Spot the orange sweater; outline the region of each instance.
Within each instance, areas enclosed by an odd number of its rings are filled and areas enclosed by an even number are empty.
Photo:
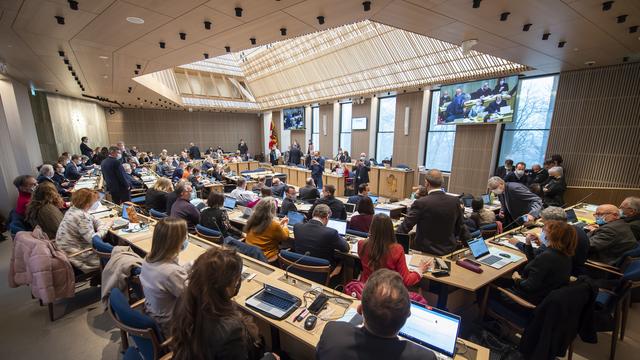
[[[275,219],[262,233],[258,234],[252,230],[247,234],[246,239],[247,243],[258,247],[262,250],[266,258],[270,261],[276,258],[279,252],[279,243],[288,239],[289,237],[289,229],[285,226],[281,226]]]

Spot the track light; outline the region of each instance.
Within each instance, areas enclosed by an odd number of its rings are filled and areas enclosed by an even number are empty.
[[[160,43],[159,41],[159,45],[161,49],[164,49],[166,47],[166,43],[161,41]]]
[[[235,13],[236,17],[242,17],[242,15],[243,9],[241,7],[237,7],[233,10],[235,10]]]
[[[365,11],[370,11],[371,7],[371,1],[365,1],[362,3],[364,11],[367,12]]]
[[[631,33],[636,33],[638,30],[638,25],[633,26],[629,27],[628,32]]]
[[[602,11],[607,11],[611,9],[614,2],[615,1],[607,1],[602,3]]]
[[[526,32],[529,31],[532,25],[531,23],[526,23],[528,24],[524,24],[523,27],[522,31]]]
[[[76,77],[76,75],[75,71],[73,71],[71,72],[72,76]]]
[[[69,60],[65,58],[63,61],[64,61],[64,64],[69,65],[70,64]]]
[[[139,74],[139,70],[134,70],[134,74],[137,75]]]
[[[73,69],[71,65],[69,65],[68,68],[69,71],[73,71]]]
[[[136,64],[136,69],[141,69],[141,64]]]
[[[203,55],[205,59],[209,59],[209,54],[208,53],[204,53]]]
[[[622,58],[623,62],[628,62],[629,58],[630,57],[626,56]]]
[[[565,46],[566,42],[567,41],[560,41],[557,46],[559,47],[557,48],[563,48]]]
[[[551,34],[547,32],[548,33],[544,33],[542,37],[542,40],[548,40]]]
[[[628,15],[624,14],[626,15],[623,15],[617,16],[617,23],[624,23],[626,20]]]
[[[180,31],[179,36],[181,40],[186,40],[186,36],[187,34],[183,32],[181,32]]]
[[[132,91],[132,87],[128,87],[128,93],[131,93]]]
[[[211,30],[212,23],[210,22],[212,21],[205,20],[204,22],[204,26],[206,30]]]
[[[473,3],[472,7],[475,8],[479,8],[480,6],[481,0],[473,0]]]
[[[325,23],[325,17],[323,16],[318,16],[317,19],[319,24],[321,25]]]
[[[65,52],[61,50],[60,51],[59,49],[58,54],[60,57],[64,57],[65,56]]]
[[[287,30],[286,28],[282,28],[281,27],[280,32],[282,36],[286,36],[287,34]]]
[[[510,15],[510,12],[504,12],[500,14],[500,21],[505,21],[507,20],[509,15]]]
[[[225,46],[225,49],[228,54],[229,52],[230,54],[231,50],[230,46]]]
[[[78,1],[72,0],[68,0],[69,5],[71,9],[76,11],[79,10],[78,3]]]
[[[62,16],[55,16],[55,20],[56,19],[58,24],[60,25],[64,25],[65,23],[65,18]]]
[[[256,45],[257,41],[256,38],[252,37],[251,39],[250,37],[250,41],[252,45]]]

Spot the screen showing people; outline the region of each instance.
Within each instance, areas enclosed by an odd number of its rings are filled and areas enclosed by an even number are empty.
[[[285,109],[283,112],[284,128],[286,130],[290,130],[305,129],[304,116],[304,108],[300,107],[300,108]]]
[[[459,84],[447,85],[440,88],[440,95],[437,125],[492,123],[513,122],[518,76],[511,76],[494,79],[490,79]]]

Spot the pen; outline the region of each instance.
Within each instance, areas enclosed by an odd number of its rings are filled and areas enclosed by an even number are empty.
[[[302,321],[303,318],[307,315],[308,311],[305,307],[298,315],[294,320],[294,322]]]

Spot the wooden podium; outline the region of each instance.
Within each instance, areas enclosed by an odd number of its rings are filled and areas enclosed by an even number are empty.
[[[414,182],[414,170],[409,169],[387,168],[378,168],[378,195],[389,198],[402,199],[409,197],[411,193]]]
[[[335,186],[336,191],[334,196],[344,196],[345,192],[345,180],[344,176],[342,176],[335,174],[327,173],[323,173],[322,177],[323,185],[331,185]]]

